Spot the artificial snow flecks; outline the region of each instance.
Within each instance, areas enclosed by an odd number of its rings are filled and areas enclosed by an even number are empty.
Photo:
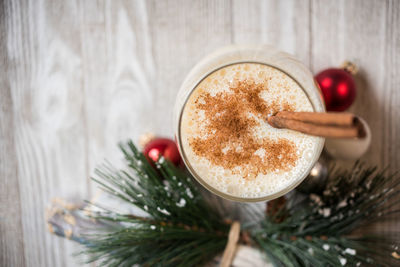
[[[332,193],[331,190],[327,189],[323,191],[323,195],[325,196],[329,196],[333,194]]]
[[[342,200],[342,201],[338,203],[337,207],[338,209],[344,207],[348,206],[347,205],[347,199],[346,199]]]
[[[319,196],[315,194],[310,194],[310,196],[309,196],[311,200],[319,206],[321,206],[323,204],[321,199],[320,196]]]
[[[191,192],[190,188],[186,188],[186,194],[187,194],[189,198],[193,198],[194,197],[192,192]]]
[[[183,185],[182,184],[180,181],[178,184],[179,187]]]
[[[175,180],[176,180],[176,176],[172,176],[172,179]]]
[[[367,189],[370,189],[371,185],[371,181],[368,181],[365,186],[366,186]]]
[[[142,166],[143,164],[143,162],[139,160],[137,162],[138,166]]]
[[[328,251],[330,248],[331,247],[327,244],[325,244],[322,246],[324,250]]]
[[[343,258],[344,257],[339,257],[339,260],[342,266],[343,266],[347,263],[347,259]]]
[[[177,204],[176,202],[176,206],[181,207],[181,208],[185,206],[186,204],[186,200],[183,198],[181,198]]]
[[[356,255],[356,250],[354,249],[348,248],[347,247],[344,251],[345,254],[354,255]]]
[[[307,250],[310,255],[314,255],[314,252],[312,248],[308,248],[308,250]]]
[[[162,213],[166,215],[170,215],[170,214],[166,209],[162,209],[159,207],[157,207],[157,212],[158,210],[161,214]]]
[[[336,194],[337,190],[338,192],[338,187],[334,186],[332,187],[327,189],[323,191],[323,195],[326,196],[331,196],[335,194]]]
[[[323,217],[329,217],[331,213],[331,209],[329,208],[322,208],[324,209],[320,209],[318,210],[319,214],[323,215]]]
[[[357,267],[361,265],[361,262],[357,262],[356,265]]]
[[[138,194],[137,197],[139,197],[139,198],[143,197],[143,194]]]
[[[152,225],[151,224],[150,229],[155,230],[156,228],[156,226],[155,225]]]
[[[165,162],[165,158],[164,157],[160,157],[159,161],[157,161],[161,164],[163,164]]]
[[[144,205],[144,210],[148,211],[148,206],[146,205]]]

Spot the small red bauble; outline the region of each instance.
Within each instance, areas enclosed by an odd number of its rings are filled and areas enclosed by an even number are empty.
[[[315,78],[321,89],[325,102],[327,111],[343,111],[350,107],[354,101],[356,96],[356,88],[354,80],[352,75],[347,71],[343,69],[335,68],[331,68],[318,73]]]
[[[147,159],[151,162],[156,161],[162,156],[166,159],[170,161],[175,165],[177,166],[181,163],[181,159],[176,143],[172,140],[165,138],[155,138],[150,141],[144,146],[143,153]]]

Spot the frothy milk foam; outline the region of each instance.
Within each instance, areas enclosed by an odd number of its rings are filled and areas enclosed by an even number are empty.
[[[265,121],[268,116],[280,110],[305,111],[313,111],[312,105],[305,93],[293,79],[279,70],[266,65],[253,63],[238,63],[217,70],[201,81],[191,94],[183,110],[180,129],[182,146],[187,160],[192,168],[203,181],[219,191],[232,196],[244,198],[259,198],[277,193],[297,183],[313,162],[314,153],[317,148],[318,138],[290,130],[273,128]]]

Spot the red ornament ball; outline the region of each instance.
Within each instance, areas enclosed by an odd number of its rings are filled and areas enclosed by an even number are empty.
[[[354,101],[356,96],[356,88],[355,83],[353,77],[350,73],[343,69],[335,68],[331,68],[318,73],[315,78],[321,89],[324,98],[327,111],[343,111],[349,108]]]
[[[165,138],[155,138],[148,142],[145,146],[143,150],[143,153],[150,163],[156,161],[162,156],[166,159],[170,161],[175,165],[177,166],[180,164],[181,160],[180,154],[176,144],[173,140]]]

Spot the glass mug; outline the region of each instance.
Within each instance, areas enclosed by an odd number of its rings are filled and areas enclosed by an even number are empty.
[[[183,111],[191,94],[202,81],[215,71],[227,66],[240,63],[255,63],[272,67],[284,73],[297,83],[306,95],[312,106],[314,112],[324,112],[325,108],[323,100],[319,89],[314,80],[312,73],[302,63],[292,56],[286,53],[277,50],[273,47],[267,45],[249,46],[239,46],[236,45],[223,48],[211,54],[198,63],[190,72],[182,84],[178,93],[174,109],[174,121],[176,141],[184,163],[195,179],[204,187],[215,194],[226,199],[242,202],[255,202],[269,200],[282,196],[297,186],[305,179],[320,156],[325,140],[324,138],[318,137],[308,164],[293,182],[289,184],[284,188],[276,192],[259,197],[243,197],[221,191],[206,181],[196,172],[186,154],[182,142],[181,127]]]

